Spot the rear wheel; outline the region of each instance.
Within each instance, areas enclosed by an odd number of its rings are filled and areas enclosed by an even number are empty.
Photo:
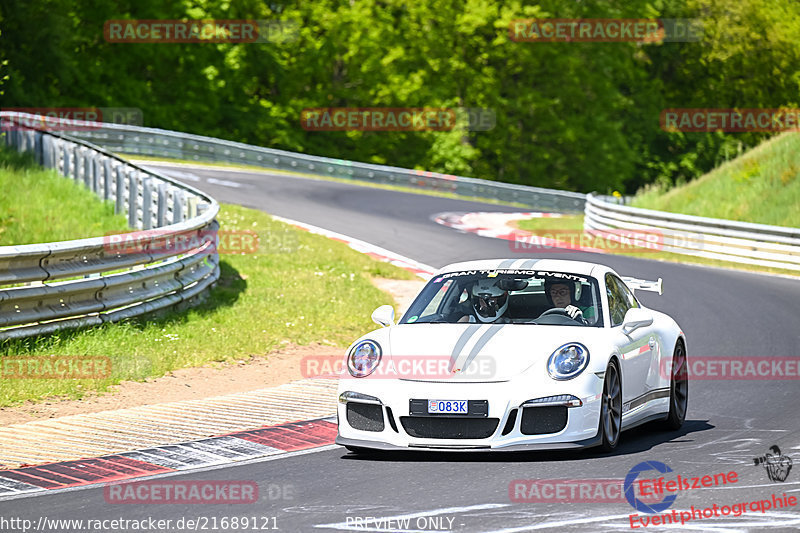
[[[622,410],[622,401],[621,378],[616,360],[612,360],[607,367],[605,374],[601,406],[599,429],[601,433],[601,448],[605,451],[611,451],[617,446],[621,432]]]
[[[664,423],[665,428],[671,430],[676,430],[680,428],[685,420],[688,403],[688,371],[686,350],[682,341],[679,340],[676,345],[673,356],[672,365],[670,389],[670,406],[668,415]]]

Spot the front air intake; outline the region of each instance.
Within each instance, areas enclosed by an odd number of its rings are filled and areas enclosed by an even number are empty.
[[[350,426],[355,429],[364,431],[377,432],[383,431],[385,426],[383,414],[383,409],[381,405],[369,404],[354,402],[348,402],[346,410],[347,420]]]
[[[528,435],[535,435],[552,433],[556,433],[564,429],[567,423],[567,406],[552,406],[550,407],[526,407],[522,409],[522,416],[520,428],[521,433]]]
[[[499,425],[499,418],[464,418],[433,416],[400,417],[401,424],[408,435],[418,438],[445,439],[481,439],[491,437]]]

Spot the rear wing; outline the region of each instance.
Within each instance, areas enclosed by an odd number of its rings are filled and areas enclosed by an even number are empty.
[[[663,279],[659,277],[657,281],[650,281],[629,277],[621,277],[628,287],[635,291],[636,290],[643,290],[652,292],[656,292],[661,296],[663,293]]]

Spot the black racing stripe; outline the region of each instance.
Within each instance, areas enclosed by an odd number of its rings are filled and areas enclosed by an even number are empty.
[[[670,388],[663,388],[648,392],[626,403],[629,404],[628,411],[631,411],[641,406],[650,401],[661,398],[665,397],[669,397],[670,393]]]

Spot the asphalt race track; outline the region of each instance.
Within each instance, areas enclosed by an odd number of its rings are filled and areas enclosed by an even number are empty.
[[[509,498],[509,485],[517,479],[623,479],[631,468],[644,461],[661,461],[682,476],[703,476],[736,470],[739,482],[726,487],[681,491],[671,509],[741,503],[771,498],[771,494],[800,497],[800,464],[784,482],[770,482],[764,469],[752,461],[777,443],[784,454],[800,457],[800,387],[796,380],[710,380],[690,382],[688,419],[680,432],[663,432],[651,424],[623,433],[619,448],[609,456],[596,451],[498,454],[409,452],[360,459],[335,446],[232,467],[178,474],[185,480],[255,480],[261,486],[259,503],[244,505],[112,505],[105,502],[102,486],[55,492],[0,502],[0,517],[80,519],[173,519],[207,517],[264,517],[280,531],[389,531],[400,530],[478,532],[627,530],[633,509],[627,502],[517,503]],[[546,257],[512,251],[508,242],[460,232],[434,223],[433,216],[440,212],[512,211],[516,209],[487,204],[397,192],[348,184],[250,172],[164,167],[167,172],[213,195],[221,202],[235,203],[332,230],[385,248],[437,268],[458,260],[505,257]],[[664,278],[664,295],[639,294],[644,304],[673,315],[687,335],[689,357],[718,356],[800,357],[800,282],[792,279],[606,255],[566,252],[546,256],[606,263],[623,275],[649,279]],[[711,518],[686,524],[683,529],[693,531],[797,531],[800,527],[800,506],[763,512],[749,510],[741,517]],[[664,530],[654,525],[646,530]]]

